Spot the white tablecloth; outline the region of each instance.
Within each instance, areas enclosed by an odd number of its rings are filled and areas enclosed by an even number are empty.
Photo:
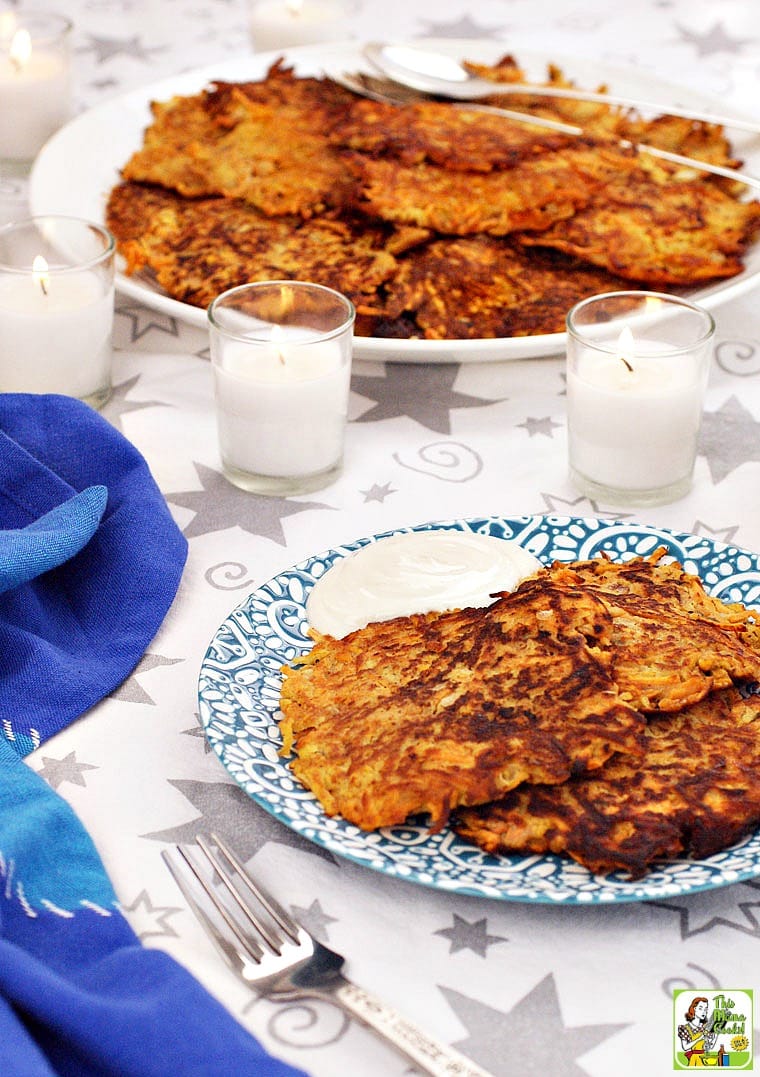
[[[35,752],[29,762],[77,810],[104,858],[129,919],[146,944],[165,948],[194,971],[269,1048],[320,1077],[402,1075],[404,1063],[328,1005],[274,1005],[244,989],[226,969],[180,897],[161,859],[161,849],[204,830],[220,830],[316,934],[348,957],[348,974],[497,1075],[658,1075],[673,1072],[673,989],[760,989],[760,880],[689,895],[606,907],[552,907],[455,895],[395,879],[332,856],[289,830],[246,797],[210,751],[198,722],[197,676],[208,642],[221,621],[258,584],[314,552],[394,527],[453,517],[533,513],[630,518],[760,550],[760,313],[756,289],[720,308],[694,491],[676,504],[633,512],[582,498],[567,480],[563,358],[421,366],[359,361],[354,368],[344,473],[334,485],[306,497],[264,499],[233,488],[220,474],[206,333],[124,297],[117,298],[115,392],[103,414],[143,452],[191,548],[178,598],[138,669],[112,696]],[[760,25],[753,0],[648,0],[617,6],[605,0],[466,3],[462,0],[358,1],[345,33],[351,38],[495,37],[510,51],[532,50],[630,65],[714,95],[725,106],[757,111],[760,94]],[[81,111],[124,90],[249,50],[243,0],[71,1],[66,10],[75,23],[76,108]],[[0,219],[24,215],[25,181],[0,174]]]

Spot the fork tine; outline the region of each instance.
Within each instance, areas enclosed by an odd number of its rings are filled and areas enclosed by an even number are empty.
[[[241,956],[238,950],[219,929],[198,899],[167,851],[163,850],[162,856],[172,876],[191,909],[232,967],[237,969],[240,965]],[[225,908],[221,907],[217,897],[212,893],[183,848],[178,846],[177,852],[188,866],[192,875],[251,958],[258,963],[263,956],[264,952],[255,939],[242,937],[238,928]]]
[[[238,887],[238,879],[244,883],[250,891],[257,895],[251,879],[247,874],[243,866],[226,845],[213,834],[211,839],[238,875],[231,875],[211,846],[208,839],[202,835],[198,835],[196,839],[198,846],[204,854],[211,866],[218,875],[245,920],[257,931],[270,951],[278,956],[281,955],[284,939],[266,923],[245,900]],[[276,924],[278,919],[274,913],[270,912]],[[269,912],[267,905],[263,903],[265,909]],[[294,941],[298,942],[297,935]]]
[[[178,851],[193,872],[201,887],[229,929],[240,944],[248,950],[255,961],[259,962],[264,956],[265,952],[258,938],[246,932],[221,898],[217,889],[205,875],[188,848],[178,845]],[[258,930],[258,925],[248,913],[226,872],[216,862],[207,849],[201,849],[212,867],[218,874],[224,887],[224,892],[233,897],[246,918],[251,921],[254,929]],[[265,933],[261,933],[267,945],[271,944]]]
[[[296,945],[300,943],[299,926],[279,903],[256,883],[227,844],[214,833],[211,839],[233,868],[248,890],[263,907],[270,916]],[[206,852],[207,842],[200,835],[197,839],[199,844]],[[252,916],[251,910],[247,906],[242,905],[248,916]]]

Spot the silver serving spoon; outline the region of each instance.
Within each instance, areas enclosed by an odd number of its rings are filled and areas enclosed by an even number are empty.
[[[672,105],[588,91],[549,86],[494,82],[474,76],[458,61],[444,54],[412,46],[370,42],[364,46],[363,52],[372,65],[391,79],[421,91],[456,100],[472,100],[494,94],[523,94],[615,105],[681,117],[760,134],[760,122],[687,109]]]

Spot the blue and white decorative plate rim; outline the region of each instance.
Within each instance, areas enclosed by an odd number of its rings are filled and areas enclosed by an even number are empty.
[[[367,833],[340,817],[328,817],[315,797],[291,773],[287,758],[280,755],[281,737],[278,725],[281,668],[311,648],[305,606],[310,590],[335,561],[374,541],[399,533],[430,530],[463,530],[516,541],[544,563],[588,559],[604,552],[615,560],[648,555],[661,545],[688,571],[699,575],[708,591],[724,600],[760,608],[760,555],[707,537],[624,520],[556,515],[489,516],[426,522],[385,531],[321,552],[281,572],[254,590],[219,626],[202,661],[198,685],[199,713],[207,739],[227,771],[253,801],[298,834],[337,855],[384,874],[453,893],[511,901],[560,905],[582,905],[654,900],[717,888],[760,875],[760,829],[730,848],[700,861],[687,858],[658,862],[643,879],[630,881],[621,873],[598,877],[568,858],[551,855],[490,856],[446,828],[435,835],[414,822]]]

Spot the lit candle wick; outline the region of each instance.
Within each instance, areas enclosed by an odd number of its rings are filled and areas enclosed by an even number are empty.
[[[44,295],[47,296],[48,292],[49,277],[48,268],[48,264],[44,257],[38,255],[34,258],[32,266],[33,278],[39,284]]]
[[[634,368],[628,357],[632,357],[634,350],[634,339],[631,330],[626,326],[622,331],[619,338],[617,346],[618,352],[618,357],[625,366],[629,373],[634,374]]]
[[[275,347],[278,359],[281,365],[285,365],[286,361],[283,348],[280,343],[285,335],[282,329],[276,324],[272,329],[271,339]]]
[[[11,64],[17,73],[20,73],[28,63],[31,55],[32,49],[31,37],[28,31],[24,29],[20,29],[14,34],[9,52],[9,59]]]

